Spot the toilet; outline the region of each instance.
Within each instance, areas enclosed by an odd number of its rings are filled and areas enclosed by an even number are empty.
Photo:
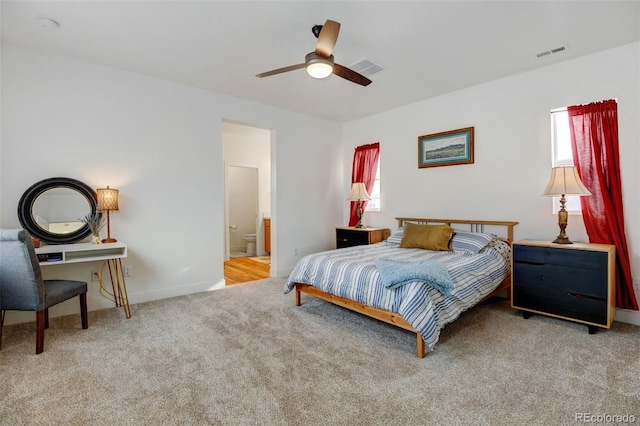
[[[244,233],[243,238],[247,243],[246,253],[251,256],[255,256],[256,254],[256,234],[245,234]]]

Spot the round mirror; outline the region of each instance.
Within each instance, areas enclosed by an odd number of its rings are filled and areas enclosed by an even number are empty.
[[[91,232],[88,226],[81,220],[88,214],[94,214],[97,209],[96,194],[92,188],[80,181],[68,178],[58,177],[43,180],[29,187],[22,196],[18,205],[18,217],[22,226],[33,236],[50,243],[73,243],[89,236]]]

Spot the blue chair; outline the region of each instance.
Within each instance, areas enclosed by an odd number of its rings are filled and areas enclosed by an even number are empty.
[[[87,282],[64,280],[43,280],[40,268],[30,235],[23,229],[1,229],[0,237],[0,345],[2,337],[2,327],[6,310],[36,311],[36,354],[42,353],[44,348],[44,330],[49,327],[48,308],[59,303],[79,295],[81,312],[82,328],[87,329],[88,325],[86,291],[87,293]]]

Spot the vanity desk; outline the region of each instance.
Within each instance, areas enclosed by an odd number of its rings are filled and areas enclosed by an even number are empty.
[[[115,242],[98,244],[78,242],[89,237],[92,233],[86,219],[98,215],[99,208],[96,192],[86,183],[72,178],[62,177],[54,177],[39,181],[29,187],[20,198],[18,205],[18,217],[22,226],[32,236],[50,244],[34,249],[41,267],[86,262],[102,261],[97,278],[100,285],[100,294],[115,303],[116,307],[122,307],[127,319],[131,317],[122,259],[127,257],[127,245],[121,242]],[[104,286],[106,268],[111,283],[112,293]]]
[[[127,245],[121,242],[96,244],[90,243],[60,244],[55,244],[43,246],[35,249],[38,260],[41,267],[82,262],[103,261],[98,273],[98,279],[100,287],[100,294],[113,301],[117,307],[122,307],[128,320],[131,316],[123,267],[122,259],[127,257]],[[112,293],[104,286],[105,269],[107,269],[111,285]]]

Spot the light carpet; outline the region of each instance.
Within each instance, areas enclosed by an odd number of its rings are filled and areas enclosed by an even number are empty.
[[[132,305],[132,319],[126,320],[120,308],[89,312],[89,329],[81,330],[79,315],[54,319],[46,333],[44,354],[35,356],[35,323],[5,326],[0,358],[0,424],[5,425],[157,425],[161,424],[222,425],[465,425],[553,425],[576,424],[576,415],[632,416],[640,423],[640,327],[615,322],[613,328],[590,336],[584,326],[539,315],[525,320],[503,300],[493,299],[470,310],[444,329],[435,350],[422,359],[415,357],[415,335],[305,295],[302,306],[295,308],[292,294],[282,295],[284,279],[266,279],[221,290]]]

